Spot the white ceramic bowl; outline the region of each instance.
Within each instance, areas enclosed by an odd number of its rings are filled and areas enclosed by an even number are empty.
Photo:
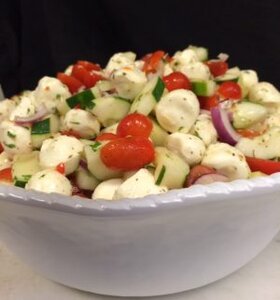
[[[219,279],[238,269],[252,259],[270,242],[280,229],[280,173],[271,176],[249,180],[240,180],[229,183],[216,183],[206,186],[193,186],[187,189],[171,191],[165,194],[132,200],[108,201],[94,201],[36,192],[30,192],[20,188],[4,186],[0,186],[0,238],[24,261],[46,277],[69,286],[84,290],[102,294],[124,296],[147,296],[174,293],[198,287]]]

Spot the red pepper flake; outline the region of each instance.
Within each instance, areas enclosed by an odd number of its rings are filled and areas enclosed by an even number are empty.
[[[56,166],[56,171],[57,171],[62,174],[64,175],[65,173],[65,163],[61,163]]]

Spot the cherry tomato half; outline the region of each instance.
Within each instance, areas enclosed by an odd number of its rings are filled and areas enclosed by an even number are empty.
[[[184,89],[191,90],[191,83],[187,76],[180,72],[174,72],[162,78],[168,91],[170,91],[178,89]]]
[[[73,130],[65,130],[61,132],[62,135],[71,136],[75,137],[79,139],[81,138],[81,135],[77,132]]]
[[[236,129],[237,133],[244,137],[249,138],[253,138],[262,134],[263,134],[263,131],[259,131],[250,129]]]
[[[61,82],[67,86],[69,90],[72,94],[77,92],[82,88],[84,87],[83,83],[77,79],[72,76],[70,76],[64,73],[59,73],[58,72],[57,77]]]
[[[112,140],[101,148],[100,155],[102,162],[109,168],[124,171],[128,171],[140,169],[154,160],[154,149],[153,145],[149,139],[144,137],[135,136],[131,136]]]
[[[75,64],[83,66],[86,70],[91,71],[100,71],[101,69],[100,65],[98,64],[93,63],[88,61],[82,60],[80,60]]]
[[[214,77],[220,76],[225,74],[228,69],[228,64],[226,62],[219,60],[212,60],[206,62],[207,67],[208,66],[211,73]]]
[[[211,108],[218,106],[219,102],[219,96],[217,95],[212,95],[214,96],[206,97],[202,96],[198,96],[199,101],[201,110],[202,109],[209,110],[210,112]]]
[[[240,86],[236,83],[232,81],[226,81],[228,82],[224,82],[219,86],[218,91],[218,92],[222,97],[226,98],[235,99],[240,99],[242,94],[242,92]]]
[[[117,139],[119,137],[115,134],[111,133],[103,133],[99,135],[98,135],[95,140],[98,141],[105,141]]]
[[[72,69],[72,71],[71,75],[80,81],[84,84],[86,88],[90,88],[94,86],[95,85],[97,81],[101,80],[103,77],[100,75],[96,73],[92,72],[90,72],[81,65],[75,64]]]
[[[197,179],[204,175],[211,174],[213,174],[218,173],[212,168],[211,168],[201,165],[195,165],[190,171],[189,175],[188,175],[185,183],[184,186],[187,187],[191,186]]]
[[[145,61],[144,62],[143,71],[146,73],[154,73],[156,72],[161,60],[165,55],[165,52],[160,50],[156,51],[154,53],[148,54],[141,59]]]
[[[142,114],[137,113],[133,113],[124,117],[119,123],[117,129],[117,135],[121,137],[132,136],[136,136],[149,137],[153,127],[152,121],[146,116]]]
[[[0,171],[0,181],[11,182],[13,181],[12,174],[12,168],[6,168],[1,170]]]
[[[280,162],[263,159],[261,159],[253,157],[246,157],[246,160],[252,172],[253,171],[260,171],[268,175],[278,172],[280,172]]]

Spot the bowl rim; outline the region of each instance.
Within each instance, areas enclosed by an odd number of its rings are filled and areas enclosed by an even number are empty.
[[[217,182],[206,185],[194,185],[187,188],[172,190],[162,194],[152,195],[136,198],[126,198],[118,200],[109,200],[101,199],[95,200],[83,198],[76,196],[67,196],[55,193],[46,193],[33,190],[27,190],[18,187],[6,185],[0,185],[0,201],[16,203],[16,204],[39,207],[62,212],[83,215],[106,216],[125,216],[139,214],[153,213],[157,211],[167,210],[189,206],[220,201],[229,201],[241,197],[253,197],[257,194],[263,194],[274,193],[280,190],[280,173],[276,173],[269,176],[259,177],[248,179],[240,179],[229,182]]]

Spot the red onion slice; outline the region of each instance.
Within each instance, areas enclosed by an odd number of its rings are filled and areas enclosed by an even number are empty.
[[[220,141],[227,143],[233,146],[239,141],[240,137],[240,135],[235,131],[230,122],[229,117],[227,112],[219,106],[211,109],[211,113],[213,124],[215,128],[217,131],[219,138]]]
[[[23,125],[32,123],[38,121],[44,117],[48,114],[50,113],[44,104],[41,104],[35,114],[31,116],[27,117],[15,117],[15,123],[19,125]]]
[[[86,161],[82,159],[81,158],[79,165],[84,169],[88,170],[88,168],[87,161]]]
[[[221,174],[217,174],[212,173],[214,174],[209,174],[203,175],[200,177],[193,183],[194,185],[199,184],[206,185],[204,184],[209,184],[215,182],[228,182],[229,180],[229,178]]]

